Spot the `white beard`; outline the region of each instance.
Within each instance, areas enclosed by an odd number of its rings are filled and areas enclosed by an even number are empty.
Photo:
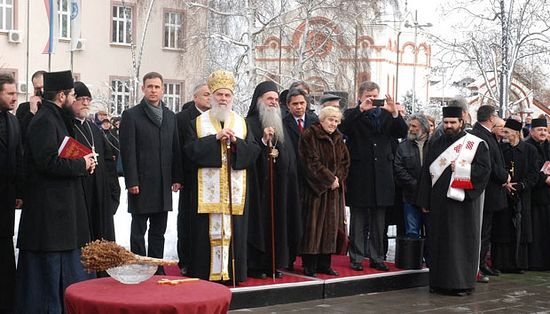
[[[209,101],[211,105],[211,109],[210,109],[212,116],[216,119],[221,122],[225,122],[229,115],[231,111],[231,103],[227,104],[229,105],[224,107],[219,106],[217,102],[214,100]]]
[[[275,139],[281,143],[284,143],[285,138],[284,137],[284,130],[283,126],[282,121],[281,111],[279,107],[270,107],[266,105],[259,100],[257,104],[259,115],[260,121],[262,125],[262,128],[271,127],[275,130]]]

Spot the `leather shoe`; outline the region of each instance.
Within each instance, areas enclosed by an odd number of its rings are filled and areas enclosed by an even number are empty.
[[[318,272],[324,274],[334,276],[339,276],[338,272],[336,272],[333,268],[329,267],[330,268],[319,270],[318,271]]]
[[[381,271],[389,271],[389,267],[382,262],[378,262],[380,263],[370,263],[370,268],[372,268]]]
[[[187,271],[188,271],[186,266],[182,266],[180,269],[180,272],[182,276],[186,276],[187,275]]]
[[[316,273],[312,269],[308,267],[304,267],[304,275],[311,277],[316,277]]]
[[[488,283],[489,281],[489,277],[485,274],[483,272],[479,272],[477,275],[477,282],[480,283]]]
[[[363,271],[363,267],[361,263],[352,262],[350,266],[352,270],[357,271]]]
[[[481,270],[479,271],[488,276],[499,276],[499,273],[501,273],[497,271],[488,267],[489,266],[487,266],[479,268]]]
[[[259,279],[266,279],[267,277],[268,276],[264,273],[259,271],[249,271],[248,276],[252,278]]]
[[[159,275],[163,276],[166,275],[164,270],[163,266],[158,266],[157,271],[156,270],[155,275]]]
[[[280,271],[276,270],[275,273],[275,278],[281,278],[283,277],[283,273]],[[272,273],[270,273],[270,277],[272,277]]]

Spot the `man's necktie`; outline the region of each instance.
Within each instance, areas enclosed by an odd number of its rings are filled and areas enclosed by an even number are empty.
[[[299,133],[302,133],[304,129],[303,126],[303,121],[301,118],[297,120],[298,122],[298,127]]]

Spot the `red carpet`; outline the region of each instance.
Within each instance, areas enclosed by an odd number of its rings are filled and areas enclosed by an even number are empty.
[[[290,283],[303,282],[318,279],[324,280],[337,278],[361,276],[375,274],[387,273],[389,272],[379,271],[369,267],[369,261],[365,260],[363,263],[364,271],[355,271],[350,268],[349,256],[337,255],[332,255],[332,268],[339,273],[339,276],[333,276],[322,274],[317,274],[317,277],[304,277],[301,259],[299,256],[294,265],[295,270],[291,272],[282,269],[285,275],[281,278],[276,278],[274,282],[271,277],[263,280],[250,278],[245,282],[239,284],[239,287],[247,287]],[[181,276],[178,266],[165,266],[166,275],[173,276]],[[401,271],[391,262],[386,262],[386,265],[390,268],[390,272]]]

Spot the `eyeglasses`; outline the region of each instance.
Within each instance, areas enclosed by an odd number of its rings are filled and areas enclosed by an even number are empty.
[[[82,97],[77,97],[76,100],[79,101],[86,101],[91,102],[92,100],[92,98],[85,96],[80,96]]]

